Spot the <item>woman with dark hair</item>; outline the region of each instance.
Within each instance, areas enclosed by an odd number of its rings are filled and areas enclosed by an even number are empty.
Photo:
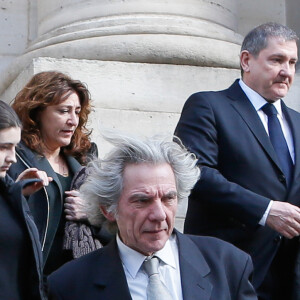
[[[77,221],[85,221],[86,217],[81,209],[82,202],[77,191],[72,189],[72,181],[80,170],[82,164],[87,163],[89,151],[91,151],[90,132],[86,127],[88,116],[91,110],[90,95],[86,86],[81,82],[59,72],[51,71],[36,74],[17,95],[12,105],[23,124],[21,143],[17,146],[17,162],[10,170],[11,177],[15,178],[26,168],[35,167],[44,171],[54,179],[48,186],[28,198],[28,203],[39,231],[44,261],[44,274],[48,275],[67,261],[71,260],[74,256],[70,249],[63,249],[73,247],[74,241],[68,242],[69,247],[64,247],[65,231],[66,220]],[[93,250],[100,247],[100,243],[89,247]],[[72,234],[73,227],[69,226]],[[91,238],[87,239],[92,243]]]
[[[21,123],[16,114],[10,106],[2,101],[0,101],[0,267],[0,299],[12,299],[16,300],[31,299],[35,300],[46,299],[43,288],[42,263],[42,255],[38,232],[28,208],[27,202],[23,195],[27,196],[39,189],[44,185],[47,185],[49,181],[45,173],[36,169],[28,169],[19,176],[16,183],[6,174],[11,165],[16,161],[15,152],[15,148],[21,137]],[[31,179],[20,180],[27,178],[36,178],[40,180]]]

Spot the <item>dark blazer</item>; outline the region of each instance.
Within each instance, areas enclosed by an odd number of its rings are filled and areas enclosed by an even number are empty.
[[[10,167],[9,174],[14,180],[23,171],[28,168],[34,167],[44,171],[54,179],[48,186],[43,188],[29,197],[28,202],[31,211],[37,226],[40,236],[42,247],[44,264],[46,264],[49,253],[63,213],[63,201],[64,197],[60,181],[46,158],[32,151],[21,142],[16,149],[17,162]],[[70,156],[66,156],[67,163],[72,173],[75,174],[81,167],[78,161],[74,158]]]
[[[26,185],[38,181],[35,179],[31,179],[25,180],[15,183],[13,181],[7,174],[4,180],[1,179],[0,188],[1,193],[0,196],[5,201],[9,201],[13,209],[17,212],[16,216],[21,223],[26,227],[25,232],[28,231],[28,236],[30,248],[27,250],[30,256],[23,257],[24,260],[32,262],[32,264],[27,271],[28,277],[28,281],[31,285],[30,289],[32,293],[29,299],[36,300],[46,300],[47,298],[44,291],[44,286],[42,268],[42,257],[41,246],[39,240],[39,235],[31,214],[26,200],[22,194],[22,190]],[[3,274],[3,270],[0,268],[1,279],[8,274]],[[7,282],[12,284],[13,278],[8,278]],[[9,242],[13,242],[13,237],[7,241]],[[1,257],[1,261],[5,260],[5,257]],[[18,248],[20,245],[15,244]],[[5,289],[9,289],[7,285]],[[2,289],[0,293],[2,296]],[[6,254],[10,256],[10,253]]]
[[[214,238],[206,237],[187,236],[175,231],[178,239],[180,268],[182,285],[183,297],[184,300],[194,300],[198,299],[205,300],[211,299],[218,300],[240,299],[239,300],[257,299],[253,288],[249,281],[252,269],[252,262],[248,255],[229,244]],[[117,299],[130,300],[131,298],[122,264],[115,239],[109,245],[69,263],[50,275],[48,282],[49,294],[49,299],[62,300],[88,300],[92,299],[107,300]]]
[[[282,240],[280,235],[266,226],[258,225],[271,199],[289,202],[298,206],[300,202],[300,114],[289,108],[282,102],[282,109],[291,129],[294,141],[295,159],[294,178],[289,191],[285,179],[285,178],[269,138],[255,109],[239,85],[238,80],[226,90],[215,92],[201,92],[192,95],[185,104],[178,124],[174,134],[180,138],[185,146],[197,155],[202,172],[201,177],[189,198],[188,209],[184,228],[186,233],[216,236],[230,242],[252,255],[254,266],[254,284],[257,288],[263,280]]]

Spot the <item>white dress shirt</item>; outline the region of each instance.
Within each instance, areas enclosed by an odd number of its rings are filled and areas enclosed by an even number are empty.
[[[240,79],[239,83],[241,88],[247,96],[253,106],[256,110],[258,115],[261,120],[264,127],[269,136],[268,127],[268,117],[261,109],[267,102],[263,97],[249,87]],[[291,130],[285,117],[282,112],[281,101],[275,101],[273,104],[277,110],[278,114],[277,113],[277,118],[278,118],[285,138],[287,143],[288,148],[293,162],[294,164],[295,158],[294,147],[292,135]],[[259,223],[261,225],[265,225],[266,220],[273,202],[272,200],[271,200],[266,211],[263,216]]]
[[[144,255],[130,248],[123,243],[117,234],[117,243],[120,255],[129,288],[130,293],[133,300],[146,300],[147,298],[146,291],[148,283],[148,277],[144,270],[142,265],[147,256]],[[163,249],[156,252],[155,255],[160,258],[159,272],[160,278],[171,294],[174,300],[183,300],[181,284],[178,249],[176,236],[174,233],[166,243]]]

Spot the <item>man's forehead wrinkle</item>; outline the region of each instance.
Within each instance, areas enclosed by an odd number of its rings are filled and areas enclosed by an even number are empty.
[[[164,188],[163,186],[156,188],[158,187],[151,187],[147,186],[149,187],[144,187],[140,189],[136,189],[131,191],[130,193],[132,197],[139,196],[151,196],[151,195],[159,193],[163,195],[177,194],[176,188],[174,187],[169,187],[165,189]]]

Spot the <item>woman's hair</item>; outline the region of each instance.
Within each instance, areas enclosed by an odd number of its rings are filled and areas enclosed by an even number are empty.
[[[21,129],[22,125],[21,122],[14,110],[6,103],[1,100],[0,101],[0,130],[9,128],[14,127],[20,127]]]
[[[79,116],[79,123],[72,137],[70,144],[62,148],[64,153],[73,156],[78,159],[81,163],[85,162],[87,152],[91,145],[89,137],[91,132],[86,127],[88,116],[91,111],[90,94],[85,84],[78,80],[74,80],[62,73],[54,71],[36,73],[26,85],[16,96],[12,105],[23,124],[22,137],[22,141],[31,149],[39,154],[43,154],[45,147],[40,130],[39,117],[40,113],[49,106],[56,105],[67,99],[72,93],[76,93],[79,98],[81,109]]]

